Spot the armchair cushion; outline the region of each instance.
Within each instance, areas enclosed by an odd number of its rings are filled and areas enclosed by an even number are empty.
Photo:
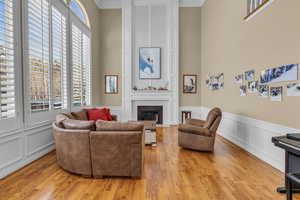
[[[210,133],[209,129],[198,126],[187,124],[180,124],[178,130],[179,128],[179,131],[190,133],[198,135],[207,136],[211,136],[211,131]]]
[[[194,119],[188,119],[186,120],[186,124],[188,124],[198,126],[204,126],[205,122],[204,120]]]
[[[95,125],[95,122],[93,121],[74,120],[72,119],[67,119],[63,121],[62,120],[63,125],[66,129],[79,130],[93,130]]]
[[[96,123],[96,130],[99,131],[143,131],[144,125],[143,123],[137,123],[139,122],[134,123],[132,122],[125,123],[113,121],[108,121],[98,120]]]

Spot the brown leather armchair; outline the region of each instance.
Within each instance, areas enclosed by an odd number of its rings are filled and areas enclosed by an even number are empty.
[[[190,119],[186,120],[186,124],[183,124],[179,125],[178,130],[178,143],[180,147],[201,151],[208,151],[213,152],[214,150],[214,146],[216,134],[218,128],[222,118],[222,113],[220,109],[218,108],[214,108],[208,113],[206,121],[202,120],[194,119]]]

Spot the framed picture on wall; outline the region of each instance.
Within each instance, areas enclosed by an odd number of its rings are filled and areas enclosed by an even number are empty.
[[[105,75],[105,94],[118,94],[118,75]]]
[[[196,94],[197,92],[197,75],[191,74],[193,75],[187,74],[185,75],[183,75],[183,93]]]
[[[142,79],[160,79],[161,77],[161,48],[157,47],[143,47],[139,48],[139,78]]]

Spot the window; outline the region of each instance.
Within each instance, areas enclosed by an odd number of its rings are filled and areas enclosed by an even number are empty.
[[[41,121],[45,121],[61,110],[69,109],[73,106],[85,106],[90,105],[91,100],[90,77],[90,30],[88,24],[88,19],[83,8],[77,1],[53,0],[24,0],[25,6],[24,33],[25,51],[24,58],[26,66],[25,69],[25,81],[26,86],[24,103],[26,107],[25,115],[30,116],[25,119],[32,123],[38,123]],[[68,8],[66,2],[70,2]]]
[[[28,53],[30,73],[31,102],[31,111],[35,112],[38,111],[45,111],[50,109],[50,27],[49,0],[29,0],[28,3]]]
[[[262,9],[270,3],[271,3],[272,0],[247,0],[247,16],[243,19],[247,20],[248,19],[255,14],[260,10]]]
[[[66,17],[64,16],[53,6],[52,9],[52,85],[53,105],[54,109],[60,109],[67,108],[67,65],[66,34]]]
[[[63,109],[67,108],[67,46],[67,19],[55,6],[51,6],[48,0],[28,0],[28,53],[30,84],[30,96],[31,112],[37,112],[48,111],[54,109]]]
[[[16,104],[15,91],[15,63],[14,58],[15,60],[14,41],[14,11],[13,9],[14,5],[13,0],[0,0],[0,120],[3,119],[13,118],[16,116],[16,112],[15,108]]]
[[[83,106],[90,105],[90,41],[89,37],[80,30],[77,26],[73,24],[72,27],[72,72],[73,94],[73,106]]]
[[[70,3],[70,8],[77,17],[83,22],[87,25],[88,25],[88,23],[86,15],[81,6],[76,0],[72,0]]]

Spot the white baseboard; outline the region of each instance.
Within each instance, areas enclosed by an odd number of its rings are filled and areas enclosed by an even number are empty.
[[[264,161],[283,172],[285,169],[284,165],[285,163],[285,159],[284,150],[274,146],[274,145],[271,141],[272,137],[281,136],[287,133],[295,133],[300,131],[295,129],[280,125],[243,116],[226,112],[223,112],[223,116],[222,121],[218,130],[218,134],[222,136],[237,145]],[[211,108],[202,107],[202,119],[204,119]]]

